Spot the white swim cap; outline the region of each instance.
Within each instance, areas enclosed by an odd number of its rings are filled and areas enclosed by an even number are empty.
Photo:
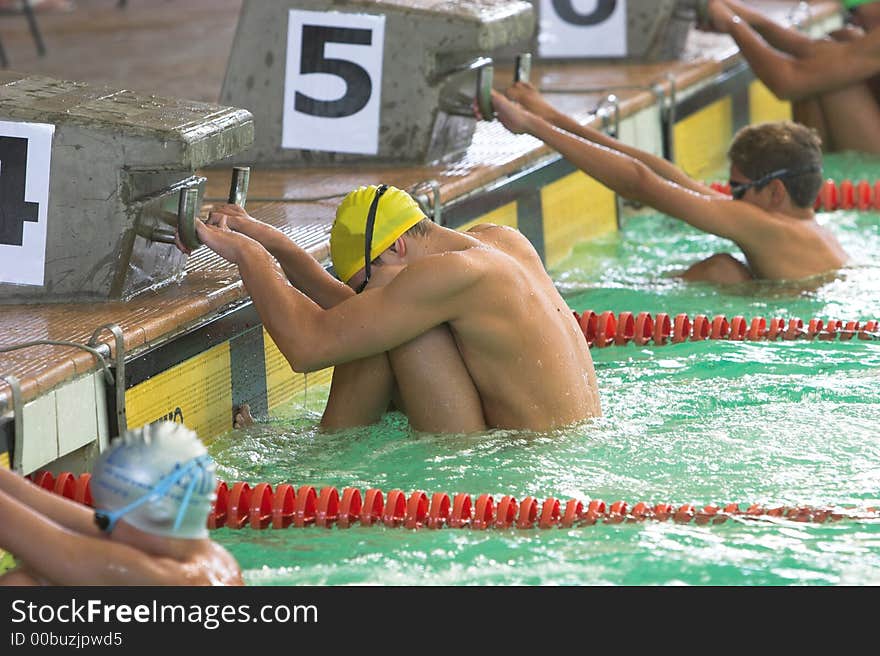
[[[120,518],[139,529],[149,533],[170,537],[194,539],[208,537],[207,519],[215,497],[216,480],[215,465],[195,432],[178,423],[161,421],[128,431],[111,445],[97,460],[92,472],[91,487],[96,511],[96,523],[109,533]]]

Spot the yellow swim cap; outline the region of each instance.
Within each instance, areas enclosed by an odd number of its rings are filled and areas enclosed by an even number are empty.
[[[337,275],[345,283],[365,265],[365,237],[367,215],[378,188],[374,185],[360,187],[349,193],[339,205],[330,235],[330,249],[332,262]],[[407,193],[390,185],[381,197],[377,206],[370,257],[371,261],[388,249],[403,233],[426,217],[415,200]]]

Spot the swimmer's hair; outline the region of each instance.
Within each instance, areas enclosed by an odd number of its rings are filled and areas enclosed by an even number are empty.
[[[412,226],[402,234],[405,235],[419,237],[424,237],[429,233],[433,226],[433,221],[428,218],[424,218]],[[380,256],[375,259],[371,262],[371,266],[381,266],[382,264],[381,259],[380,261],[381,253]]]
[[[734,137],[728,152],[729,161],[751,180],[756,180],[770,173],[783,169],[795,171],[816,169],[812,172],[788,176],[781,179],[794,204],[803,208],[812,206],[822,185],[822,141],[815,129],[790,121],[779,121],[746,126],[739,130]]]
[[[432,227],[432,221],[428,218],[424,218],[407,230],[404,234],[422,237],[428,234]]]

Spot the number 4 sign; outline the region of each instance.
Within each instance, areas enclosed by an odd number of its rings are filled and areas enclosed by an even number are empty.
[[[46,124],[0,121],[0,282],[27,285],[42,285],[44,281],[51,151],[54,126]]]
[[[540,57],[549,58],[604,57],[621,57],[627,55],[627,13],[626,0],[540,0],[540,27],[538,39],[538,49]]]
[[[297,10],[291,10],[289,14],[282,136],[282,147],[323,151],[374,155],[378,153],[380,106],[384,45],[385,16]]]

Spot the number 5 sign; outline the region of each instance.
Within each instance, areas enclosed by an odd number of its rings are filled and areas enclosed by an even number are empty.
[[[538,39],[539,56],[545,58],[599,57],[621,57],[627,55],[627,13],[626,0],[540,0],[540,27]]]
[[[385,16],[292,10],[289,13],[282,135],[282,147],[323,151],[374,155],[378,153],[380,101],[383,65]]]

